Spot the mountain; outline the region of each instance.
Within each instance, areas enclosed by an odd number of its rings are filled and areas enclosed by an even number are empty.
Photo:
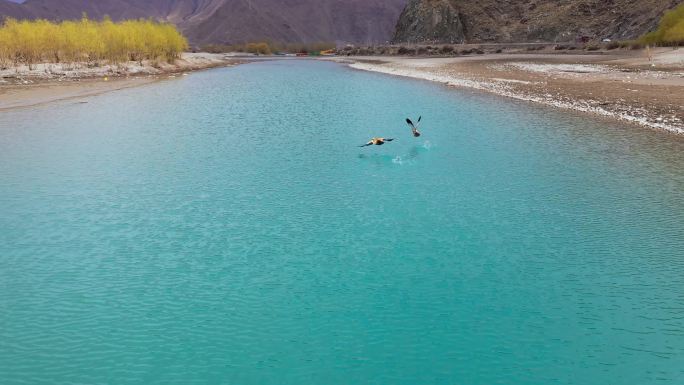
[[[177,21],[191,40],[202,40],[225,42],[261,40],[265,37],[275,41],[300,42],[337,41],[360,43],[382,43],[390,40],[400,13],[407,0],[218,0],[197,9],[190,18],[178,19],[182,14],[175,15]]]
[[[8,16],[16,18],[22,18],[31,17],[31,14],[20,5],[13,2],[6,1],[0,0],[0,15],[4,16]]]
[[[399,15],[408,0],[89,0],[26,0],[22,5],[0,0],[0,15],[18,18],[45,18],[55,20],[77,19],[85,12],[89,17],[99,19],[106,15],[115,20],[148,17],[171,22],[177,25],[193,44],[220,43],[232,44],[267,40],[281,42],[311,42],[332,41],[356,43],[383,43],[391,38]]]
[[[572,41],[582,36],[598,39],[633,39],[655,28],[664,12],[680,4],[683,0],[512,0],[508,1],[490,0],[409,0],[399,19],[393,40],[397,43],[433,42],[437,43],[526,42],[565,42]]]

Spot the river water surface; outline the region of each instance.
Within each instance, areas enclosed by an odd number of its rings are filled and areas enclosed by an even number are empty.
[[[0,384],[512,384],[684,384],[684,140],[630,126],[424,82],[352,70],[337,64],[305,61],[274,61],[200,72],[181,78],[88,98],[86,105],[74,100],[0,113]],[[402,120],[423,115],[423,136],[415,140]],[[358,148],[373,135],[398,138],[383,147]]]

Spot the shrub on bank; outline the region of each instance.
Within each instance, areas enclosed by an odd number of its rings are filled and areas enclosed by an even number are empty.
[[[332,42],[298,43],[280,43],[264,41],[266,42],[252,42],[244,44],[214,44],[203,46],[202,50],[213,53],[243,52],[266,55],[273,53],[314,53],[324,51],[332,50],[336,49],[336,44]],[[352,53],[353,49],[349,47],[342,49],[345,53]]]
[[[58,23],[45,20],[19,20],[9,19],[0,27],[0,62],[17,64],[22,63],[30,65],[42,62],[82,62],[105,61],[114,62],[152,60],[164,59],[170,62],[176,59],[188,46],[186,39],[181,35],[173,25],[149,20],[131,20],[114,23],[108,17],[101,21],[92,21],[84,16],[80,21],[65,21]]]
[[[450,54],[454,51],[454,47],[449,45],[444,45],[441,49],[441,53],[444,54]]]
[[[609,42],[606,46],[606,49],[609,50],[613,50],[619,48],[620,48],[621,44],[620,43],[616,41],[611,41],[613,42]]]
[[[643,36],[640,40],[641,44],[658,45],[672,45],[676,46],[684,44],[684,4],[682,4],[672,10],[665,13],[660,22],[658,29]]]
[[[271,49],[267,43],[263,42],[259,43],[251,43],[246,45],[246,52],[252,53],[254,54],[269,55],[272,53]]]
[[[399,55],[406,55],[413,54],[415,51],[412,49],[408,48],[404,46],[400,46],[402,47],[399,47],[398,52]]]
[[[632,41],[632,42],[629,43],[629,48],[632,50],[640,50],[644,48],[645,47],[643,43],[637,42]]]

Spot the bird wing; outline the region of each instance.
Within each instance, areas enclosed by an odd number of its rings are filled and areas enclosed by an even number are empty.
[[[371,146],[373,143],[374,142],[370,141],[369,142],[363,145],[362,145],[358,147],[362,147]]]
[[[419,118],[418,118],[416,127],[417,129],[420,124],[422,117],[423,116],[419,116]]]
[[[393,138],[385,138],[382,140],[389,142],[393,141],[395,139]]]
[[[408,123],[411,127],[411,128],[415,129],[415,127],[413,123],[410,118],[406,118],[407,125]]]

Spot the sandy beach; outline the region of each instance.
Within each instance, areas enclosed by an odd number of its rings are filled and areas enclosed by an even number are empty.
[[[608,53],[576,55],[547,53],[537,54],[494,54],[443,58],[397,57],[338,57],[331,60],[349,63],[352,68],[433,81],[456,87],[467,87],[521,100],[606,116],[652,128],[677,134],[684,134],[684,50],[660,49],[655,51],[650,61],[643,51],[620,51]]]
[[[138,86],[165,79],[173,78],[192,71],[239,64],[242,60],[228,55],[204,53],[184,53],[182,57],[173,64],[146,61],[142,63],[134,62],[93,66],[88,67],[84,64],[59,64],[51,63],[39,64],[31,67],[22,66],[0,70],[0,111],[15,108],[29,107],[66,99],[76,100],[110,91]]]

